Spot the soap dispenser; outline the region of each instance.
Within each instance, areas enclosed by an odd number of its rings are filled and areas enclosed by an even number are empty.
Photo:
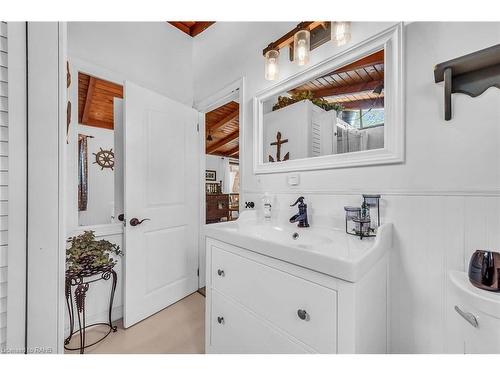
[[[268,193],[265,193],[263,199],[263,207],[264,217],[266,220],[270,220],[271,218],[271,211],[272,207],[271,203],[271,199]]]

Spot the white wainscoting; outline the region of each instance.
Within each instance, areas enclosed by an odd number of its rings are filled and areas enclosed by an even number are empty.
[[[445,309],[448,292],[446,287],[448,270],[467,270],[469,259],[475,249],[493,249],[500,250],[500,194],[487,194],[471,191],[460,195],[453,193],[423,193],[407,191],[399,194],[392,192],[386,196],[382,195],[381,212],[382,221],[394,223],[394,245],[390,260],[388,333],[389,337],[389,353],[444,353],[446,348],[445,323],[449,312]],[[310,216],[311,225],[321,217],[325,218],[330,225],[338,227],[343,225],[343,206],[361,203],[361,196],[357,194],[330,194],[323,192],[304,194]],[[273,215],[276,220],[287,220],[297,209],[288,207],[298,197],[298,193],[274,194]],[[258,211],[262,215],[262,193],[246,191],[245,200],[255,202]]]

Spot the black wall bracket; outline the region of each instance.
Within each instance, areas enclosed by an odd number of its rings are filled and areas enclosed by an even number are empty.
[[[452,111],[451,94],[456,93],[463,93],[475,98],[480,95],[490,87],[495,87],[500,88],[500,43],[491,47],[441,63],[435,66],[434,71],[434,77],[436,83],[444,81],[445,117],[446,122],[452,118]]]

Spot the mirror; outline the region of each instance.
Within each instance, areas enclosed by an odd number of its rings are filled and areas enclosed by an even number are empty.
[[[264,133],[264,162],[277,162],[336,154],[362,151],[384,147],[384,49],[364,56],[349,64],[310,79],[295,87],[279,94],[277,98],[270,98],[264,101],[263,127]]]
[[[78,72],[78,124],[77,128],[78,136],[77,158],[78,162],[78,224],[82,226],[108,224],[117,221],[117,216],[122,212],[115,212],[115,175],[117,168],[115,137],[115,127],[122,125],[116,122],[114,116],[114,98],[123,98],[123,86],[80,72]]]
[[[403,118],[401,48],[401,25],[397,25],[373,38],[298,74],[256,96],[254,100],[255,142],[258,148],[254,163],[254,169],[257,173],[342,167],[403,161]]]

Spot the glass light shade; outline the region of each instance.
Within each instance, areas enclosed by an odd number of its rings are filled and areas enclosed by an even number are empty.
[[[307,30],[301,30],[294,34],[294,61],[300,66],[306,65],[309,61],[310,51],[310,32]]]
[[[271,81],[275,80],[279,78],[279,51],[277,50],[271,50],[265,53],[265,79]]]
[[[341,46],[347,44],[351,39],[351,22],[332,22],[331,33],[331,39],[333,43],[337,46]]]

